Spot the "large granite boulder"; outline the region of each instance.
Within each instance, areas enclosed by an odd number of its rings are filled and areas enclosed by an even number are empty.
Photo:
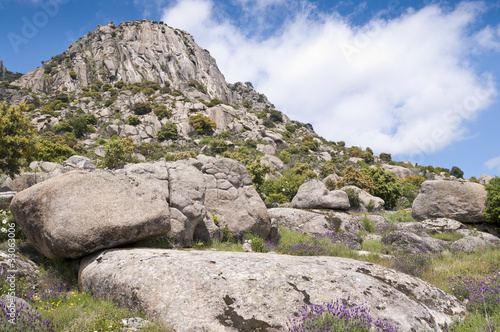
[[[430,180],[432,181],[425,181],[422,185],[419,194],[413,203],[412,210],[412,217],[418,220],[423,220],[433,218],[450,218],[465,223],[475,223],[484,221],[483,212],[486,204],[487,194],[483,185],[476,183],[463,181]]]
[[[315,210],[309,211],[290,208],[273,208],[268,210],[269,217],[277,220],[277,223],[288,229],[303,233],[310,234],[319,233],[338,232],[340,229],[356,233],[364,229],[359,218],[346,213],[330,211],[323,211]]]
[[[170,325],[177,331],[284,331],[287,319],[306,304],[321,304],[326,301],[350,297],[351,302],[368,305],[372,316],[398,326],[400,331],[443,331],[445,324],[451,324],[454,315],[464,315],[466,311],[463,304],[451,295],[417,278],[375,264],[337,257],[308,257],[255,253],[196,251],[182,251],[159,249],[107,250],[84,258],[80,267],[79,280],[83,290],[99,298],[109,298],[120,304],[135,310],[140,309]]]
[[[194,240],[208,240],[218,237],[224,228],[229,234],[239,237],[248,231],[263,238],[268,238],[271,227],[265,204],[253,187],[248,171],[243,165],[232,159],[199,156],[198,159],[187,159],[174,162],[163,162],[131,164],[117,171],[91,170],[75,170],[49,179],[17,194],[11,204],[11,209],[27,237],[40,252],[50,258],[75,258],[98,250],[136,241],[152,236],[169,232],[170,239],[181,245],[191,245]],[[213,216],[217,217],[219,223],[215,224]]]
[[[436,239],[422,234],[420,235],[414,233],[410,231],[404,230],[395,230],[384,234],[381,240],[382,244],[387,246],[392,247],[403,252],[417,252],[423,250],[428,252],[439,253],[444,250],[445,241]]]
[[[352,185],[341,188],[341,191],[352,190],[357,194],[359,198],[361,211],[380,211],[384,209],[385,201],[381,198],[372,195],[362,189]]]
[[[293,207],[304,209],[329,209],[348,210],[350,207],[348,196],[344,191],[339,190],[329,191],[321,181],[316,179],[311,179],[300,186],[297,193],[291,202]]]
[[[36,249],[49,258],[76,258],[101,249],[140,240],[147,237],[168,232],[170,228],[170,219],[168,201],[168,181],[159,179],[152,181],[136,183],[126,176],[108,171],[97,170],[93,172],[73,171],[40,183],[18,193],[11,203],[11,211],[23,232]]]

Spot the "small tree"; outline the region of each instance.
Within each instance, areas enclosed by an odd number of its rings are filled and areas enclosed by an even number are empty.
[[[384,162],[388,163],[392,161],[392,157],[391,154],[382,152],[381,154],[380,152],[380,159]]]
[[[385,207],[389,209],[393,209],[396,205],[398,200],[401,195],[401,187],[400,183],[396,177],[391,173],[383,170],[379,168],[367,168],[362,170],[362,173],[370,178],[374,186],[373,194],[378,197],[382,198],[385,202]]]
[[[496,176],[498,177],[493,178],[488,185],[484,185],[487,191],[487,200],[486,207],[484,211],[484,215],[487,222],[495,224],[500,226],[500,177]]]
[[[157,134],[157,137],[159,141],[164,141],[169,139],[173,139],[174,140],[178,138],[178,134],[177,127],[174,123],[167,123],[161,127]]]
[[[190,116],[189,119],[189,124],[195,129],[198,134],[211,134],[216,128],[216,124],[212,121],[208,117],[201,114],[196,114],[198,115]]]
[[[0,170],[11,177],[20,172],[21,163],[24,158],[28,158],[34,153],[33,149],[34,143],[34,135],[36,131],[33,124],[23,113],[28,111],[27,107],[23,103],[16,107],[12,106],[8,108],[5,102],[0,105]]]
[[[457,178],[463,178],[464,173],[459,167],[455,166],[453,166],[450,172],[450,175],[455,176]]]

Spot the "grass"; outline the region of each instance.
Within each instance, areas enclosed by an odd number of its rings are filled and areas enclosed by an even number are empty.
[[[380,240],[364,240],[362,243],[362,250],[369,251],[373,253],[378,253],[380,254],[385,253],[385,250]]]
[[[400,210],[393,213],[385,213],[383,216],[385,219],[392,223],[410,222],[414,222],[416,221],[412,216],[411,212],[410,212],[406,210]]]
[[[455,232],[444,232],[440,233],[436,232],[430,232],[428,233],[432,238],[443,240],[449,242],[454,242],[463,238],[465,235]]]

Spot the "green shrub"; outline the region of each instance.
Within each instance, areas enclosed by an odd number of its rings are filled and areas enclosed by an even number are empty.
[[[292,156],[290,152],[287,150],[283,150],[278,156],[280,160],[284,163],[288,163],[290,160]]]
[[[209,107],[213,107],[215,106],[223,103],[223,101],[217,98],[212,98],[210,102],[206,103],[206,106]]]
[[[162,104],[155,107],[154,112],[154,113],[158,118],[160,120],[164,118],[165,118],[169,119],[172,115],[173,114],[172,110],[168,109],[167,110],[167,106]]]
[[[393,209],[396,205],[398,200],[401,195],[401,189],[400,184],[397,178],[390,172],[384,171],[379,168],[367,168],[362,170],[363,174],[364,174],[370,178],[374,186],[373,194],[378,197],[382,198],[385,202],[385,209]]]
[[[130,137],[126,138],[120,138],[116,135],[111,137],[109,141],[104,146],[105,155],[103,159],[100,164],[100,166],[110,168],[115,168],[120,163],[126,162],[130,162],[132,159],[131,154],[136,151],[137,146]]]
[[[195,129],[198,134],[211,134],[216,128],[216,124],[212,121],[208,117],[201,114],[196,114],[198,115],[190,116],[189,119],[189,124]]]
[[[67,122],[60,122],[60,123],[55,125],[54,127],[54,131],[57,133],[66,132],[71,132],[73,131],[73,127]]]
[[[312,135],[305,135],[302,140],[303,144],[303,147],[307,149],[308,150],[317,151],[319,144],[314,138]]]
[[[325,178],[330,175],[332,174],[336,174],[339,172],[334,162],[332,161],[326,161],[320,165],[320,176],[321,178]]]
[[[244,238],[245,238],[251,241],[251,243],[252,251],[257,252],[264,252],[265,250],[264,244],[262,238],[256,235],[254,235],[248,232],[249,233],[245,233]]]
[[[175,124],[171,123],[167,123],[161,127],[157,134],[157,137],[159,141],[163,141],[171,139],[174,140],[178,138],[178,134],[177,127]]]
[[[464,172],[458,167],[457,166],[453,166],[450,172],[450,175],[455,176],[457,178],[463,179]]]
[[[242,104],[243,106],[244,107],[248,109],[249,111],[252,107],[252,103],[250,101],[246,100],[244,100]]]
[[[150,103],[148,102],[135,102],[132,107],[132,111],[137,115],[142,115],[150,113],[152,111],[152,107]]]
[[[257,143],[254,139],[248,138],[250,139],[245,140],[245,146],[247,146],[247,147],[252,149],[256,149],[257,145]]]
[[[272,197],[273,200],[279,199],[279,203],[290,202],[297,193],[300,186],[307,180],[317,177],[316,173],[312,170],[310,164],[298,163],[293,168],[283,172],[283,176],[277,179],[272,178],[265,181],[259,189],[268,197]],[[280,196],[273,196],[278,195]]]
[[[183,159],[192,158],[196,158],[196,154],[192,151],[185,151],[175,154],[167,154],[165,157],[166,161],[175,161]]]
[[[129,125],[136,126],[142,123],[141,122],[141,121],[137,115],[132,115],[127,118],[127,122]]]
[[[283,116],[281,112],[277,110],[271,110],[270,115],[270,121],[274,122],[278,122],[282,123],[283,121]]]
[[[293,134],[293,132],[294,134],[296,130],[296,126],[292,124],[286,124],[285,126],[286,130]]]
[[[223,139],[215,139],[210,142],[210,149],[213,153],[220,154],[224,152],[228,149],[228,145],[226,141]]]
[[[337,188],[341,188],[348,185],[353,185],[368,192],[368,193],[373,194],[374,190],[374,185],[372,180],[367,176],[352,166],[348,166],[344,171],[343,178],[337,182]]]
[[[77,74],[76,72],[71,70],[69,73],[69,74],[71,78],[71,79],[75,79],[77,78]]]
[[[54,162],[60,162],[67,159],[72,156],[77,154],[72,148],[64,144],[54,143],[48,140],[44,140],[37,144],[37,154],[36,159],[39,160]]]
[[[142,93],[147,96],[153,95],[155,92],[156,91],[151,88],[144,88],[143,90],[142,88]]]
[[[353,189],[351,188],[347,188],[343,191],[345,191],[348,197],[351,209],[358,210],[360,207],[360,201],[358,193]]]
[[[380,159],[384,162],[388,163],[392,161],[392,157],[391,154],[382,152],[381,154],[380,152]]]
[[[484,211],[484,215],[488,223],[496,224],[500,226],[500,177],[497,176],[491,180],[489,184],[485,186],[487,193],[487,200],[486,207]]]
[[[362,220],[362,225],[365,230],[369,233],[373,233],[375,230],[375,228],[371,221],[366,217],[365,216]]]

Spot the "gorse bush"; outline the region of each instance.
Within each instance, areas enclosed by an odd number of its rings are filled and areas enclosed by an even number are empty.
[[[337,188],[339,189],[345,186],[352,185],[364,190],[372,195],[374,191],[374,185],[372,180],[366,175],[352,166],[348,166],[344,171],[343,178],[337,182]]]
[[[173,114],[172,110],[168,109],[167,106],[162,104],[155,107],[154,112],[154,113],[158,118],[160,120],[164,118],[165,118],[169,119]]]
[[[224,152],[228,149],[228,145],[226,141],[223,139],[215,139],[211,141],[209,145],[210,147],[210,149],[213,153],[220,154]]]

